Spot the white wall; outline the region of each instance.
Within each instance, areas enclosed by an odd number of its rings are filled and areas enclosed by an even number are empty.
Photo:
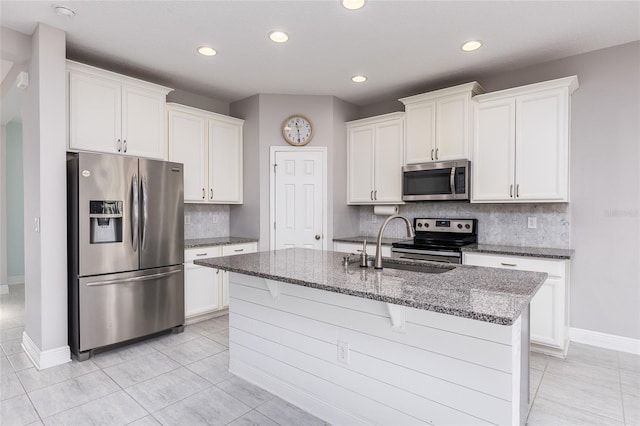
[[[24,219],[23,158],[22,127],[21,123],[10,122],[6,127],[5,175],[3,177],[6,183],[6,243],[7,247],[6,256],[7,263],[6,272],[9,283],[16,283],[24,278]]]
[[[26,304],[24,345],[39,369],[70,361],[70,356],[67,337],[68,331],[67,324],[66,177],[66,111],[65,33],[40,23],[32,37],[32,55],[28,68],[31,83],[24,93],[23,104],[24,181],[25,259],[25,300]],[[40,218],[40,233],[35,231],[34,218]]]
[[[6,198],[6,179],[3,177],[5,175],[6,139],[6,130],[5,126],[0,126],[0,176],[2,176],[0,180],[0,294],[4,294],[8,293],[7,274],[7,253],[6,249],[7,243]]]

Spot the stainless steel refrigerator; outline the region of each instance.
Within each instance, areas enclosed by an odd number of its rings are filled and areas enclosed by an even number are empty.
[[[183,164],[116,155],[76,153],[68,161],[69,332],[69,342],[73,353],[81,360],[89,359],[93,350],[170,329],[181,332],[184,321],[184,287],[183,256],[184,250]]]

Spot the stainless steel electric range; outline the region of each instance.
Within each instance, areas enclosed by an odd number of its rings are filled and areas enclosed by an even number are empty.
[[[392,244],[392,257],[416,260],[423,260],[458,264],[462,264],[462,247],[477,243],[477,233],[478,223],[476,219],[451,219],[429,218],[414,218],[415,238],[398,242]]]

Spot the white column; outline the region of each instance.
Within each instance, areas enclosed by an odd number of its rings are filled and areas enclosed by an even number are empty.
[[[38,368],[42,369],[70,361],[67,326],[66,171],[66,111],[65,32],[40,23],[32,37],[32,54],[28,69],[30,84],[25,92],[23,106],[25,230],[25,330],[22,344]]]

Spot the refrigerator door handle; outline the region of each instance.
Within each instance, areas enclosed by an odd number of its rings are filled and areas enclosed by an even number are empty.
[[[132,242],[133,252],[137,251],[138,244],[139,222],[139,198],[138,179],[137,175],[134,174],[132,178],[132,204],[131,208],[132,218],[131,222],[132,234]]]
[[[146,234],[146,230],[148,214],[148,201],[147,186],[147,182],[146,177],[143,176],[141,185],[142,189],[141,198],[142,196],[142,221],[141,244],[141,249],[144,249],[146,240],[145,238]]]
[[[98,281],[91,282],[85,284],[88,286],[95,286],[117,284],[123,284],[132,282],[136,282],[150,280],[164,277],[172,275],[181,272],[181,270],[175,270],[171,271],[153,274],[149,275],[145,275],[131,278],[118,279]]]

